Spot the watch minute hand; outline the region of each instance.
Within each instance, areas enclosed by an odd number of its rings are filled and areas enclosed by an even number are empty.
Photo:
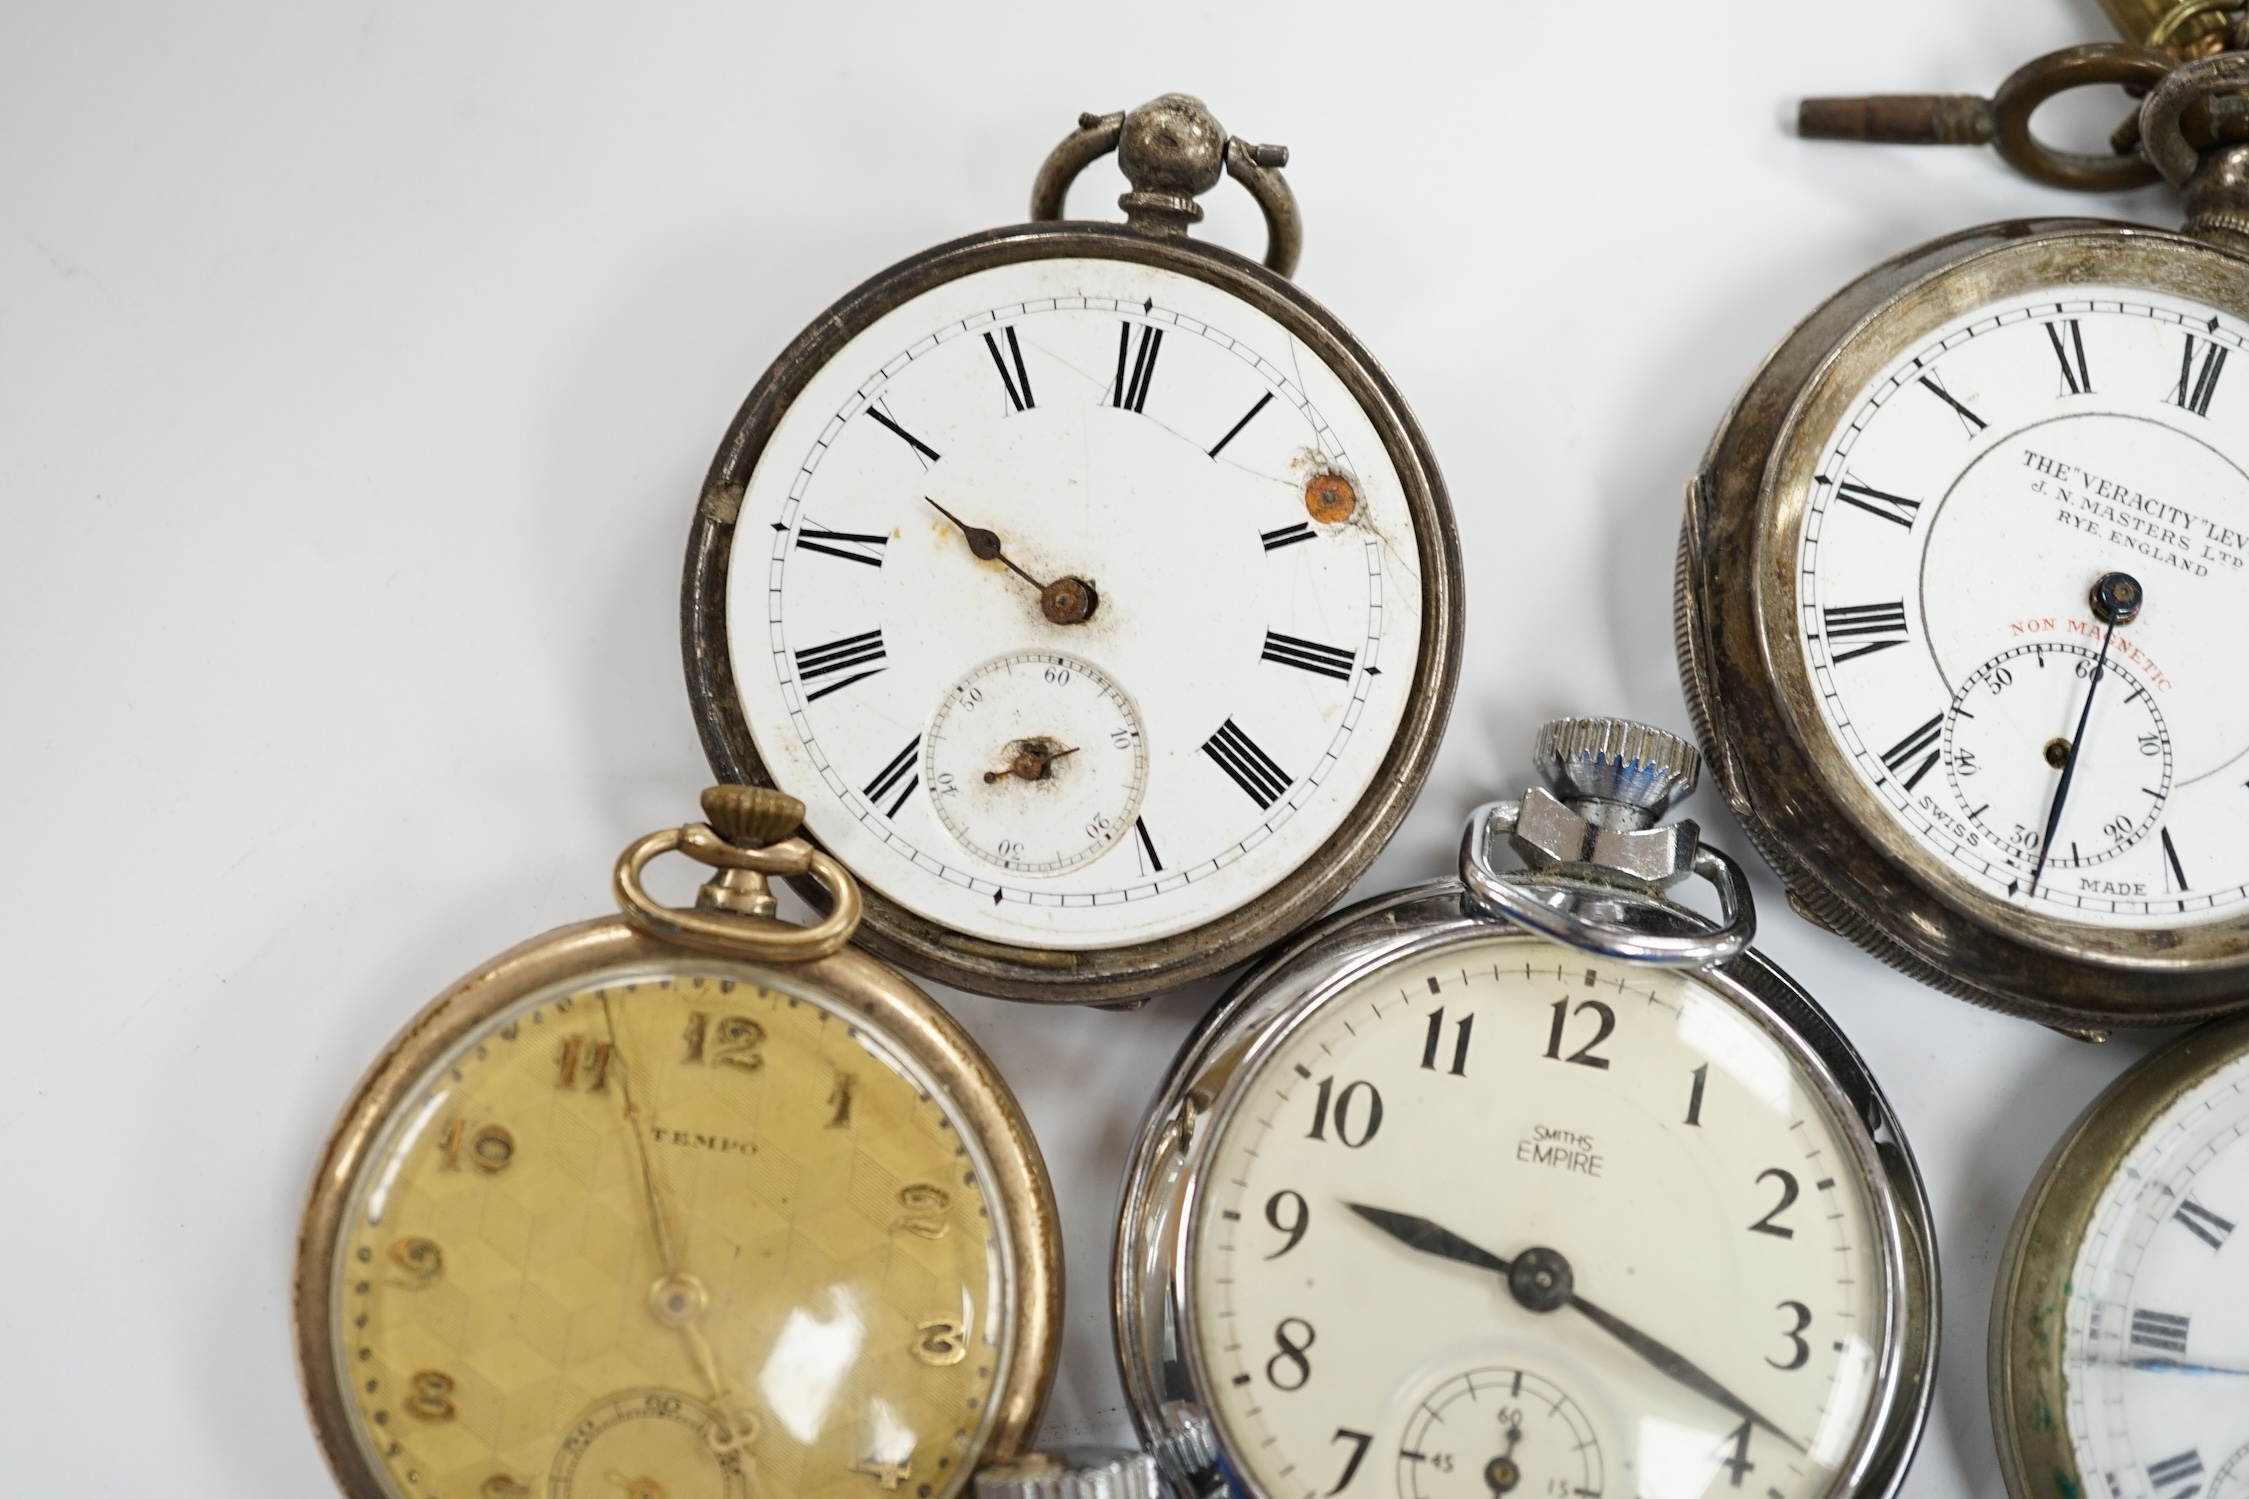
[[[1566,1260],[1551,1250],[1526,1251],[1527,1257],[1541,1261],[1542,1285],[1517,1287],[1512,1273],[1517,1262],[1495,1255],[1426,1218],[1348,1202],[1351,1211],[1410,1248],[1494,1272],[1506,1279],[1512,1296],[1527,1309],[1542,1312],[1568,1305],[1666,1376],[1775,1435],[1800,1453],[1806,1447],[1677,1352],[1571,1291],[1556,1299],[1546,1288],[1570,1284]]]
[[[1804,1444],[1766,1418],[1680,1354],[1572,1292],[1567,1303],[1665,1375],[1773,1434],[1799,1452],[1807,1451]]]

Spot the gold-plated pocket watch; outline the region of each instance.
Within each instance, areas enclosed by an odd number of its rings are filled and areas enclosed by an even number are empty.
[[[2141,1062],[2098,1098],[2057,1146],[2019,1210],[1993,1307],[1990,1368],[1993,1420],[2007,1488],[2014,1499],[2239,1499],[2249,1496],[2249,1189],[2249,1018],[2235,1017],[2192,1032]]]
[[[2116,189],[2163,175],[2183,188],[2189,221],[2181,233],[2081,218],[1984,225],[1905,252],[1836,294],[1786,339],[1735,402],[1688,491],[1676,615],[1682,674],[1702,742],[1735,813],[1804,914],[1935,987],[2082,1034],[2210,1016],[2249,999],[2249,711],[2238,646],[2249,633],[2249,382],[2233,359],[2249,336],[2249,145],[2234,144],[2249,55],[2230,50],[2192,61],[2137,43],[2076,47],[2030,64],[1988,101],[1921,98],[1806,102],[1805,133],[1933,141],[1996,138],[2012,163],[2056,185]],[[2030,111],[2060,89],[2104,81],[2147,91],[2117,156],[2066,156],[2030,137]],[[2156,36],[2199,30],[2213,6],[2189,0]]]
[[[450,988],[408,1025],[364,1079],[328,1143],[302,1227],[294,1292],[298,1358],[318,1436],[341,1488],[354,1499],[628,1499],[952,1496],[982,1459],[1015,1455],[1031,1435],[1055,1367],[1061,1276],[1052,1192],[1037,1149],[1007,1087],[965,1032],[911,982],[848,946],[860,904],[849,875],[793,833],[802,807],[770,789],[720,786],[704,794],[710,822],[649,834],[624,853],[614,880],[624,915],[557,929],[498,956]],[[692,911],[657,906],[641,886],[642,866],[675,849],[714,868]],[[811,929],[774,921],[769,875],[819,879],[832,909]]]
[[[1889,1495],[1903,1478],[1931,1396],[1939,1294],[1923,1187],[1894,1117],[1851,1047],[1806,993],[1748,945],[1755,918],[1740,871],[1688,822],[1656,823],[1697,774],[1693,747],[1649,728],[1608,720],[1565,720],[1541,730],[1537,758],[1555,788],[1477,810],[1465,834],[1460,878],[1377,897],[1312,928],[1241,982],[1181,1051],[1129,1167],[1113,1277],[1120,1364],[1135,1420],[1181,1494],[1290,1499],[1477,1499]],[[1692,872],[1718,887],[1722,927],[1664,898]],[[1503,874],[1494,857],[1509,840],[1529,868]]]
[[[1029,222],[940,245],[878,274],[821,315],[759,379],[718,449],[692,527],[681,610],[689,691],[708,758],[723,781],[777,785],[807,802],[807,833],[866,886],[865,946],[907,968],[967,989],[1028,1001],[1128,1002],[1239,961],[1319,911],[1364,871],[1410,805],[1436,750],[1457,676],[1462,611],[1458,539],[1436,463],[1404,402],[1359,342],[1289,281],[1302,235],[1280,148],[1231,139],[1197,100],[1170,94],[1126,115],[1086,116],[1039,173]],[[1253,193],[1269,225],[1265,266],[1185,236],[1223,171]],[[1130,182],[1124,224],[1058,222],[1073,177],[1112,149]]]

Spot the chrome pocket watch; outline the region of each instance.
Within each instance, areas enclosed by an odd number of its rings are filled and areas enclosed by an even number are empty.
[[[2010,79],[1995,99],[1813,100],[1804,105],[1804,133],[1928,141],[1996,138],[2010,160],[2047,183],[2122,188],[2162,175],[2183,188],[2189,221],[2181,233],[2082,218],[1984,225],[1905,252],[1843,289],[1796,328],[1739,396],[1688,491],[1678,574],[1677,632],[1683,679],[1701,740],[1733,810],[1802,913],[1935,987],[2080,1034],[2210,1016],[2249,998],[2249,698],[2237,652],[2249,624],[2249,369],[2231,362],[2249,335],[2249,146],[2226,144],[2249,54],[2229,51],[2191,61],[2141,44],[2095,44],[2041,58]],[[2064,156],[2030,137],[2030,111],[2060,89],[2104,81],[2147,91],[2115,157]],[[2211,20],[2198,0],[2171,27]]]
[[[438,997],[392,1043],[361,1084],[328,1143],[301,1230],[294,1299],[299,1366],[318,1436],[341,1489],[353,1499],[753,1499],[954,1496],[980,1461],[1015,1456],[1030,1437],[1053,1374],[1059,1330],[1060,1251],[1050,1182],[1013,1096],[974,1043],[921,989],[846,944],[860,913],[851,877],[793,833],[802,807],[766,788],[717,787],[703,797],[710,822],[649,834],[624,853],[614,879],[624,915],[560,928],[494,958]],[[640,883],[645,863],[675,849],[714,868],[692,911],[657,906]],[[811,876],[828,890],[832,909],[811,929],[774,921],[768,876]]]
[[[1477,810],[1465,831],[1460,878],[1371,899],[1307,931],[1240,983],[1184,1047],[1141,1135],[1127,1178],[1113,1277],[1120,1364],[1134,1418],[1180,1494],[1245,1493],[1267,1499],[1586,1499],[1886,1495],[1902,1480],[1931,1395],[1939,1294],[1923,1187],[1892,1114],[1851,1047],[1807,994],[1749,946],[1755,920],[1742,873],[1687,822],[1655,822],[1696,777],[1694,749],[1654,730],[1612,720],[1565,720],[1541,730],[1537,758],[1555,788]],[[1671,903],[1662,892],[1695,873],[1718,889],[1722,926]],[[1494,861],[1504,840],[1529,867],[1503,874]]]
[[[1437,465],[1404,402],[1356,339],[1288,281],[1302,236],[1280,149],[1230,138],[1197,100],[1170,94],[1126,115],[1086,116],[1039,173],[1029,222],[940,245],[880,273],[820,316],[759,379],[718,449],[693,523],[681,606],[688,685],[704,746],[721,780],[777,786],[805,800],[807,834],[865,886],[864,945],[950,985],[1021,1000],[1129,1002],[1239,961],[1321,910],[1365,869],[1408,808],[1436,751],[1457,676],[1462,610],[1458,540]],[[1265,266],[1185,236],[1223,171],[1253,193],[1269,226]],[[1130,182],[1124,225],[1058,221],[1073,177],[1112,149]]]
[[[1991,1329],[1991,1403],[2003,1475],[2013,1499],[2239,1499],[2249,1495],[2249,1186],[2249,1018],[2235,1017],[2188,1034],[2132,1068],[2087,1109],[2051,1155],[2020,1210],[2001,1270]]]

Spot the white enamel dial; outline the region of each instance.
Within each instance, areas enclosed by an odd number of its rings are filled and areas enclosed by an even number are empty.
[[[976,668],[942,700],[924,739],[922,757],[934,813],[963,849],[1003,870],[1033,874],[1066,871],[1098,858],[1131,830],[1147,781],[1147,749],[1137,712],[1116,686],[1082,660],[1052,652],[1014,652]]]
[[[2249,1056],[2239,1056],[2181,1097],[2143,1134],[2105,1185],[2075,1259],[2064,1318],[2065,1428],[2091,1499],[2189,1499],[2206,1489],[2208,1499],[2241,1499],[2249,1490],[2249,1229],[2249,1102]]]
[[[1798,562],[1799,634],[1823,721],[1889,819],[1975,889],[2052,917],[2111,927],[2177,927],[2238,916],[2249,895],[2249,705],[2237,649],[2249,628],[2249,365],[2237,363],[2243,329],[2210,309],[2166,294],[2111,288],[2078,288],[1984,305],[1941,328],[1863,389],[1827,442],[1809,493]],[[2110,572],[2128,573],[2145,591],[2139,615],[2115,629],[2097,691],[2091,684],[2106,630],[2087,602],[2093,583]],[[2078,763],[2049,847],[2044,829],[2082,718]]]
[[[1491,935],[1381,967],[1303,1016],[1223,1098],[1189,1213],[1187,1336],[1229,1457],[1269,1499],[1679,1499],[1737,1494],[1795,1499],[1826,1494],[1869,1417],[1886,1313],[1864,1138],[1830,1107],[1796,1056],[1726,995],[1691,976],[1632,970],[1518,935]],[[1585,1306],[1554,1298],[1555,1273]]]
[[[913,298],[853,338],[808,382],[767,441],[745,492],[733,542],[727,628],[746,722],[775,782],[808,802],[807,827],[864,881],[920,915],[984,939],[1075,950],[1181,934],[1246,904],[1303,866],[1367,795],[1399,729],[1415,674],[1422,604],[1413,519],[1379,429],[1311,347],[1253,306],[1187,275],[1123,261],[1050,258],[979,270]],[[1044,782],[982,787],[993,745],[965,743],[957,689],[990,662],[1023,656],[1069,659],[1106,694],[1018,698],[1017,741],[1092,735],[1036,713],[1117,712]],[[1093,601],[1090,614],[1057,622],[1044,591],[1068,581]],[[1092,758],[1119,726],[1137,734],[1132,766]],[[936,775],[952,776],[953,795],[932,797]]]

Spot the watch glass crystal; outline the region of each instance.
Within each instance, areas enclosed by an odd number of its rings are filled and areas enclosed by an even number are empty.
[[[947,1100],[888,1039],[826,1000],[737,980],[722,965],[684,958],[601,974],[540,992],[494,1015],[415,1081],[349,1192],[334,1277],[333,1342],[362,1451],[398,1498],[577,1499],[951,1494],[961,1486],[1007,1371],[1010,1250],[985,1198],[989,1169]]]
[[[1225,1447],[1266,1499],[1402,1495],[1412,1499],[1693,1499],[1739,1492],[1784,1499],[1824,1495],[1862,1450],[1890,1334],[1883,1240],[1868,1185],[1874,1150],[1806,1051],[1717,986],[1691,975],[1636,969],[1513,934],[1476,937],[1375,969],[1278,1031],[1218,1102],[1190,1213],[1185,1271],[1192,1358]]]

